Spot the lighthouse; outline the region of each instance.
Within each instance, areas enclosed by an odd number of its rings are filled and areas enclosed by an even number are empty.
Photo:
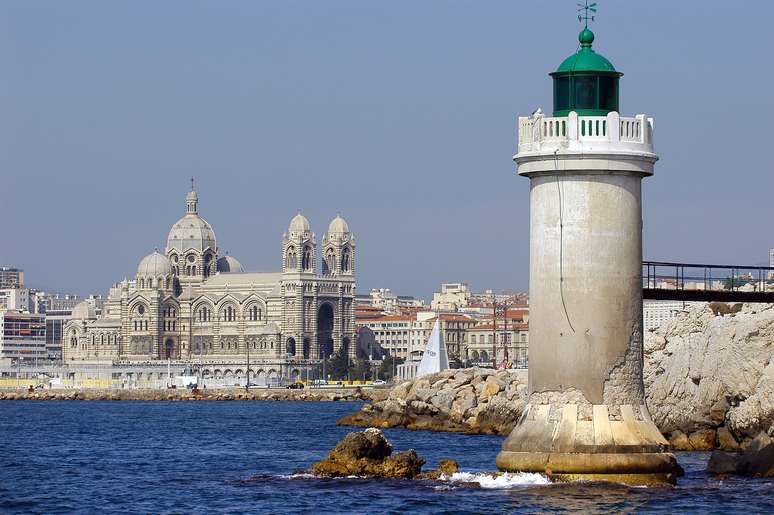
[[[654,119],[646,115],[626,116],[619,114],[619,86],[623,74],[593,48],[595,36],[587,26],[579,33],[579,48],[552,73],[554,110],[550,117],[540,111],[518,119],[518,152],[514,157],[520,175],[530,179],[530,310],[529,401],[522,417],[504,443],[496,461],[500,470],[540,472],[564,479],[612,480],[634,484],[673,482],[680,469],[666,441],[652,421],[645,400],[643,381],[642,249],[641,181],[652,175],[657,158],[653,145]]]

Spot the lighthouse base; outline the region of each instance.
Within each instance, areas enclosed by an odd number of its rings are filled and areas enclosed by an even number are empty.
[[[503,471],[545,473],[553,479],[572,481],[581,480],[617,482],[634,485],[674,484],[683,471],[672,454],[667,452],[669,445],[653,423],[645,405],[586,405],[568,404],[528,405],[518,425],[504,443],[496,461],[498,468]]]

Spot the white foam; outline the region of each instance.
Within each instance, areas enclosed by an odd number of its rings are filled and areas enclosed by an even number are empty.
[[[551,483],[549,479],[544,475],[536,473],[524,473],[526,472],[496,474],[484,473],[457,472],[450,476],[442,476],[440,480],[455,483],[477,483],[481,488],[490,489],[505,489],[523,486],[542,485],[547,485]]]
[[[285,475],[280,475],[277,477],[284,479],[308,479],[315,478],[319,477],[315,475],[310,473],[293,473],[295,474]]]

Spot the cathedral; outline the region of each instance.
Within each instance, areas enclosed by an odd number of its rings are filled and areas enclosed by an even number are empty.
[[[77,305],[64,329],[63,351],[65,363],[141,363],[165,360],[187,360],[208,364],[244,363],[247,358],[259,368],[261,363],[310,363],[340,351],[355,356],[355,331],[353,305],[355,294],[355,243],[345,220],[338,216],[331,221],[321,245],[321,271],[317,271],[318,245],[308,220],[300,213],[293,218],[282,240],[282,266],[279,272],[246,272],[234,256],[220,255],[213,227],[199,215],[197,192],[192,189],[186,196],[185,214],[170,229],[164,254],[157,250],[140,260],[134,280],[124,280],[111,288],[101,315],[97,316],[93,305],[87,302]]]

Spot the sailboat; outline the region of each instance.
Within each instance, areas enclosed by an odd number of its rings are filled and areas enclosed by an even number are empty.
[[[429,374],[440,372],[449,368],[448,355],[446,347],[441,333],[440,324],[440,314],[436,320],[417,371],[416,377],[420,377]]]

